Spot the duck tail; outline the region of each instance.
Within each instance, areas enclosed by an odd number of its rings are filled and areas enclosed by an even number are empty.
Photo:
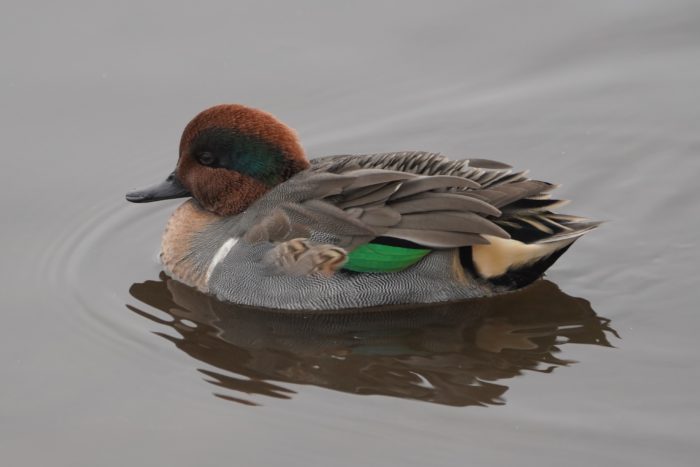
[[[460,258],[464,267],[481,279],[485,279],[495,285],[513,289],[524,287],[541,277],[549,267],[553,265],[559,257],[565,253],[577,239],[597,227],[601,223],[579,217],[543,211],[513,212],[495,221],[511,235],[510,239],[484,236],[489,240],[489,244],[466,247],[460,250]]]

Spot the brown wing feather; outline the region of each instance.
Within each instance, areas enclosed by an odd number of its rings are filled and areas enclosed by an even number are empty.
[[[313,230],[330,235],[351,248],[379,236],[399,238],[432,248],[450,248],[487,243],[484,235],[505,238],[515,235],[533,238],[540,241],[592,228],[586,219],[571,220],[548,211],[562,201],[549,199],[548,192],[556,186],[549,183],[528,179],[525,172],[513,172],[510,166],[497,162],[480,159],[464,160],[450,160],[440,154],[423,152],[402,152],[365,155],[331,156],[313,160],[309,169],[300,175],[297,181],[308,196],[281,204],[279,208],[287,213],[289,225],[302,224]]]

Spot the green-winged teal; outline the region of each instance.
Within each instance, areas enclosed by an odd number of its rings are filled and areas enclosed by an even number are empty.
[[[130,202],[145,202],[190,196],[171,216],[163,236],[161,258],[165,271],[175,279],[229,302],[260,307],[286,309],[325,309],[358,308],[388,304],[442,302],[490,295],[520,288],[539,278],[575,240],[598,224],[587,219],[551,212],[565,202],[549,197],[554,185],[532,179],[502,163],[480,159],[451,160],[437,153],[413,152],[328,156],[308,161],[294,131],[268,113],[240,105],[217,105],[198,114],[186,127],[181,138],[177,168],[162,184],[126,195]]]

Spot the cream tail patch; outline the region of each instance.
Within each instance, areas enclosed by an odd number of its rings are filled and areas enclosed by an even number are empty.
[[[234,238],[232,237],[222,244],[213,257],[207,269],[205,276],[205,284],[208,285],[211,275],[216,267],[228,254],[233,246],[235,246],[239,240],[239,238]]]
[[[489,240],[490,244],[473,246],[473,262],[480,275],[485,278],[497,277],[504,274],[510,269],[514,269],[534,262],[542,258],[550,255],[556,251],[573,242],[575,238],[561,240],[555,242],[526,244],[517,240],[499,238],[488,235],[483,236]]]

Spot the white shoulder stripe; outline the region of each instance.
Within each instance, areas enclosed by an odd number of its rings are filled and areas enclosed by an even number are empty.
[[[214,256],[211,261],[207,269],[205,277],[205,283],[208,285],[209,280],[212,273],[216,266],[226,257],[233,246],[238,242],[239,238],[230,238],[225,242],[223,243]]]

